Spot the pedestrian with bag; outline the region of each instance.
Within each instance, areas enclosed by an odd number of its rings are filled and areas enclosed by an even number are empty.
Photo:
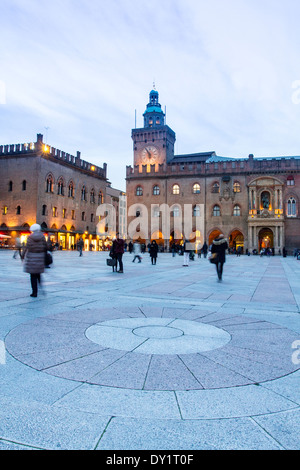
[[[121,238],[119,233],[117,233],[116,236],[114,251],[116,255],[117,264],[119,264],[119,270],[116,271],[119,273],[123,273],[123,260],[122,260],[124,252],[124,240]]]
[[[220,282],[222,281],[223,267],[224,264],[226,260],[226,254],[225,256],[226,251],[228,248],[228,244],[227,239],[225,239],[223,234],[220,234],[213,242],[211,248],[211,252],[212,256],[210,260],[212,263],[216,265],[218,280]]]
[[[24,260],[24,271],[30,274],[30,278],[32,290],[31,297],[37,297],[38,291],[38,284],[42,285],[41,284],[41,275],[44,271],[45,267],[45,257],[47,250],[47,244],[44,235],[41,231],[41,226],[38,224],[33,224],[30,228],[31,234],[28,238],[24,251],[22,255],[22,260]]]

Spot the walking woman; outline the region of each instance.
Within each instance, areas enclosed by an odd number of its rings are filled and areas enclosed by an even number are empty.
[[[31,235],[28,237],[26,246],[23,253],[22,258],[24,261],[24,271],[30,274],[31,285],[32,289],[31,297],[37,297],[38,291],[38,283],[41,284],[41,275],[44,271],[45,265],[45,257],[47,250],[47,243],[45,238],[42,232],[39,224],[34,224],[30,227]]]
[[[213,241],[211,249],[211,254],[216,253],[217,256],[216,267],[218,277],[218,281],[221,282],[222,280],[223,268],[224,262],[225,264],[226,258],[225,253],[228,248],[228,243],[223,234],[221,234]]]

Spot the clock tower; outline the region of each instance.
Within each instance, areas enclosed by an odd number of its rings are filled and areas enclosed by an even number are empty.
[[[147,165],[147,171],[150,171],[150,166],[155,165],[156,172],[159,164],[164,164],[171,160],[174,156],[174,146],[176,137],[174,131],[165,124],[165,114],[161,108],[159,101],[159,93],[154,89],[152,89],[149,95],[149,102],[143,115],[144,119],[144,128],[136,128],[132,130],[132,134],[134,155],[134,165]]]

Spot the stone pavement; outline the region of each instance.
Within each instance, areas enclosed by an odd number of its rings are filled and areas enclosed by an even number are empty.
[[[124,274],[114,273],[106,264],[107,253],[85,253],[80,258],[77,252],[54,252],[54,264],[43,276],[43,291],[36,299],[30,297],[29,275],[23,273],[21,261],[12,259],[12,251],[0,251],[1,278],[0,283],[0,449],[164,450],[259,449],[271,450],[300,449],[300,262],[293,258],[242,256],[227,256],[222,283],[218,283],[214,266],[205,259],[196,259],[187,267],[182,267],[182,257],[159,253],[157,266],[152,266],[146,253],[141,263],[132,263],[132,255],[124,254]]]

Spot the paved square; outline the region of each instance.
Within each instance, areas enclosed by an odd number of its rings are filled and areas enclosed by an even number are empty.
[[[13,259],[11,251],[1,251],[0,308],[1,380],[0,403],[0,449],[150,449],[154,450],[205,449],[298,449],[300,442],[300,320],[300,262],[293,258],[247,256],[227,256],[222,283],[218,283],[215,268],[207,259],[194,259],[188,268],[182,266],[182,257],[159,253],[157,265],[151,265],[148,254],[143,255],[142,263],[133,265],[130,253],[124,255],[124,274],[113,272],[106,264],[107,253],[85,252],[82,258],[75,252],[54,252],[54,265],[43,274],[43,287],[37,299],[31,298],[29,276],[22,272],[22,261]]]

